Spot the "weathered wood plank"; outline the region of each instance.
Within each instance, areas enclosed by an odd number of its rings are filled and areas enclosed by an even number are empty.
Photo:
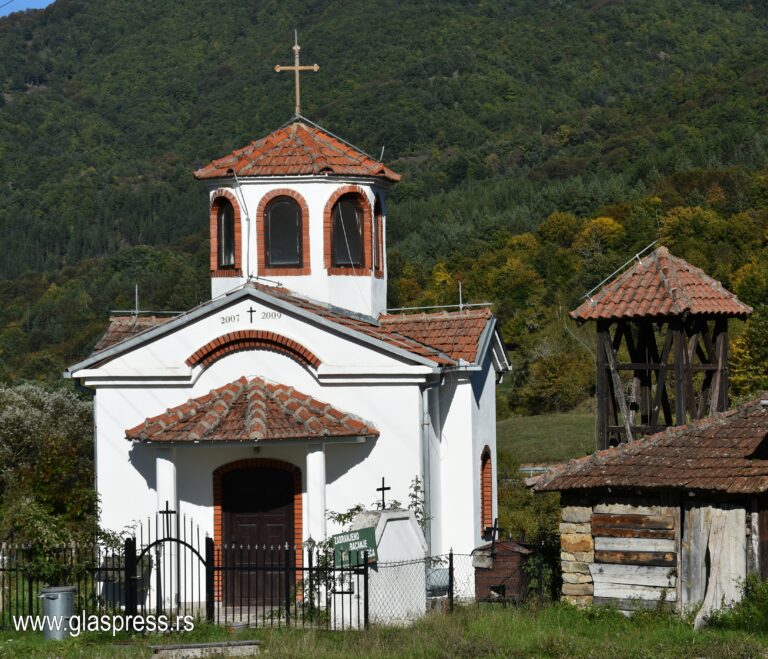
[[[594,583],[594,597],[608,597],[620,599],[659,600],[670,602],[676,601],[677,595],[675,589],[666,589],[658,587],[605,583]]]
[[[595,550],[606,551],[626,551],[649,552],[675,552],[675,544],[674,540],[664,539],[640,538],[613,538],[597,536],[594,541]]]
[[[674,529],[675,521],[672,516],[664,515],[620,514],[604,514],[598,513],[593,515],[592,520],[593,527],[614,527],[646,529]]]
[[[589,568],[593,583],[607,583],[670,588],[676,586],[676,572],[674,567],[641,566],[635,565],[609,564],[602,564],[590,563]]]
[[[656,609],[657,607],[662,606],[665,610],[674,608],[673,602],[669,602],[662,604],[658,601],[633,599],[623,599],[604,597],[593,597],[593,605],[598,606],[610,606],[622,611],[630,611]]]
[[[651,502],[652,500],[639,498],[631,503],[627,502],[623,502],[599,503],[594,505],[593,512],[597,514],[604,514],[608,513],[613,514],[644,515],[661,515],[663,511],[661,506]]]
[[[676,566],[676,556],[674,553],[652,552],[628,552],[606,551],[595,551],[595,563],[638,565],[661,566]]]
[[[594,533],[604,537],[631,538],[669,539],[675,540],[675,529],[642,529],[632,528],[610,527],[601,527],[593,530]]]

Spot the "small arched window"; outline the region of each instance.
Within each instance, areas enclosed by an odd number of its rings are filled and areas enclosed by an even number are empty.
[[[480,477],[481,523],[481,534],[485,535],[487,529],[493,527],[493,492],[492,469],[491,453],[489,447],[485,446],[481,454]]]
[[[332,209],[332,267],[363,267],[364,263],[363,234],[363,213],[359,203],[354,196],[346,195],[338,200]]]
[[[383,213],[381,197],[377,194],[375,198],[373,228],[373,268],[376,274],[382,273],[383,267],[383,235],[382,237]]]
[[[271,200],[265,209],[265,228],[266,266],[271,267],[302,267],[303,263],[302,242],[302,215],[300,206],[295,200],[286,196],[280,196]]]
[[[219,268],[231,268],[235,266],[235,215],[233,206],[229,200],[223,198],[218,201],[217,216],[217,259]]]

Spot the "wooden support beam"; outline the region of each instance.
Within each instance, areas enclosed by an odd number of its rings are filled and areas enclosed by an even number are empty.
[[[729,376],[728,353],[728,322],[727,318],[718,318],[715,322],[715,330],[716,338],[715,342],[716,350],[716,357],[721,373],[718,397],[714,399],[717,403],[717,411],[724,411],[728,409]]]
[[[685,369],[685,336],[682,323],[679,319],[675,319],[670,322],[670,329],[673,336],[674,367],[675,383],[675,425],[684,425],[686,422],[686,391],[685,380],[686,376]]]
[[[624,394],[622,382],[618,372],[615,368],[616,364],[614,350],[611,342],[605,340],[603,343],[603,348],[606,357],[606,361],[613,386],[614,397],[619,407],[624,426],[624,442],[631,442],[633,439],[626,399]]]
[[[659,363],[659,369],[657,373],[656,391],[654,397],[654,402],[651,414],[650,425],[655,426],[659,425],[658,422],[660,409],[663,408],[666,426],[672,425],[671,412],[666,387],[666,373],[668,360],[671,350],[673,335],[671,331],[667,331],[661,355],[659,356],[655,340],[651,343],[652,353],[651,357]]]
[[[597,324],[596,380],[597,414],[596,443],[596,450],[602,450],[608,448],[608,392],[607,369],[604,351],[602,350],[602,346],[609,331],[609,324],[605,321],[600,320]]]

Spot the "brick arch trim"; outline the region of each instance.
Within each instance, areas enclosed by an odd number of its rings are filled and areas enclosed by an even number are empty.
[[[257,219],[256,234],[258,258],[258,275],[282,275],[286,276],[311,274],[311,261],[309,224],[310,220],[307,202],[301,194],[288,188],[280,188],[267,193],[260,200],[257,211]],[[301,215],[301,223],[302,259],[300,267],[267,267],[266,238],[266,209],[269,202],[281,196],[289,197],[299,204]]]
[[[295,558],[297,570],[297,580],[302,574],[303,552],[302,548],[303,538],[303,517],[302,476],[301,469],[296,465],[279,460],[263,458],[248,458],[231,462],[220,466],[213,471],[212,477],[214,522],[213,526],[215,551],[220,552],[223,541],[223,476],[233,471],[251,468],[256,469],[261,468],[282,470],[291,473],[293,478],[293,508],[294,526],[293,541],[295,548]],[[223,584],[220,571],[216,571],[214,585],[217,601],[221,601],[223,597]]]
[[[242,276],[242,224],[240,204],[234,194],[229,190],[222,188],[212,192],[209,214],[210,238],[210,271],[211,277],[237,277]],[[218,208],[222,199],[226,199],[232,204],[234,211],[234,235],[235,263],[233,268],[219,269],[218,264]]]
[[[372,267],[374,270],[374,277],[381,279],[384,275],[384,262],[385,258],[383,233],[384,229],[384,217],[383,198],[380,193],[376,193],[375,198],[373,218],[373,239],[372,241],[374,253],[372,260]],[[378,258],[378,268],[375,267],[376,263],[376,258]]]
[[[282,335],[267,331],[245,330],[225,334],[207,343],[187,358],[185,363],[191,367],[201,365],[205,368],[222,358],[232,353],[250,350],[265,350],[278,353],[291,358],[305,368],[317,369],[321,363],[320,359],[306,347]]]
[[[485,529],[493,526],[492,512],[493,498],[492,465],[490,448],[486,444],[481,454],[480,477],[480,488],[481,510],[480,520],[481,522],[481,535],[485,534]]]
[[[347,185],[339,188],[332,194],[325,206],[323,220],[324,260],[325,267],[330,275],[348,275],[369,276],[372,268],[372,208],[363,188],[357,185]],[[361,268],[337,267],[332,267],[332,237],[333,221],[332,217],[333,207],[340,198],[346,195],[354,196],[360,204],[363,214],[363,264]]]

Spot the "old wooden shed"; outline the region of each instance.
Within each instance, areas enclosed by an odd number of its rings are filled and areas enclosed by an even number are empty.
[[[578,604],[611,604],[624,611],[666,602],[677,611],[689,611],[701,605],[697,621],[722,604],[739,599],[741,582],[752,572],[768,579],[768,401],[763,397],[731,410],[602,451],[550,470],[534,484],[534,490],[562,492],[561,559],[563,578],[563,599]]]

